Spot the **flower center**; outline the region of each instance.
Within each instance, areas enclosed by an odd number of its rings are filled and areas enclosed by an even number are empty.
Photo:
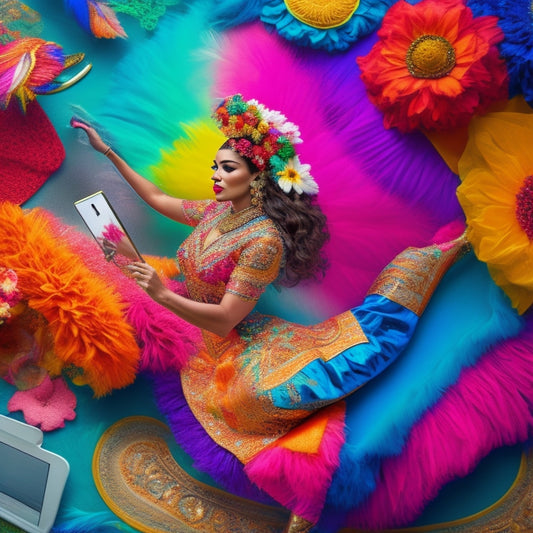
[[[406,63],[408,70],[413,77],[433,79],[444,77],[453,69],[456,63],[455,51],[451,44],[444,38],[440,36],[427,34],[419,37],[411,43],[406,55]]]
[[[516,196],[516,217],[520,226],[526,234],[531,242],[533,239],[533,176],[529,176],[525,180],[519,192]]]
[[[287,178],[291,180],[292,181],[296,180],[298,178],[298,174],[295,169],[290,168],[292,169],[287,169],[286,174]]]
[[[348,22],[359,6],[360,0],[285,0],[285,4],[289,12],[298,20],[312,27],[323,29],[328,29],[338,27]]]

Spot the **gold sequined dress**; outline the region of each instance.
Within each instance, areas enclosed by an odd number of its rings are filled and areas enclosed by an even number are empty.
[[[181,373],[184,394],[193,413],[211,437],[245,463],[319,409],[336,402],[351,393],[387,367],[405,347],[416,324],[427,287],[434,278],[434,266],[442,263],[442,250],[429,248],[423,261],[433,266],[420,276],[416,288],[404,284],[390,286],[390,271],[382,281],[378,280],[362,305],[313,326],[300,325],[253,311],[224,338],[203,330],[204,347],[188,363]],[[177,252],[178,262],[185,279],[188,297],[199,302],[218,303],[227,291],[248,301],[257,301],[267,286],[278,278],[283,260],[283,243],[274,223],[259,209],[253,207],[233,215],[230,203],[186,201],[184,206],[187,222],[196,228]],[[404,261],[404,265],[421,261],[417,251],[414,256]],[[394,301],[408,298],[410,306]],[[381,293],[380,287],[386,287],[388,298]]]

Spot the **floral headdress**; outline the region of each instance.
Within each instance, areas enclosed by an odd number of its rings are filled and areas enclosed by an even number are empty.
[[[300,133],[296,125],[288,121],[285,116],[276,111],[269,110],[255,100],[244,101],[240,93],[225,98],[213,113],[213,117],[222,133],[228,138],[231,146],[237,153],[253,162],[260,171],[270,170],[273,179],[284,192],[289,193],[293,188],[297,193],[317,194],[318,186],[309,173],[311,165],[301,164],[295,150],[294,145],[301,143]]]

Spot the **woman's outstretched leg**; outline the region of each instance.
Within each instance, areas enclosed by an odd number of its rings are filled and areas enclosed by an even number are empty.
[[[470,246],[464,235],[455,240],[422,248],[408,248],[395,257],[379,275],[369,290],[364,302],[350,311],[365,335],[355,340],[352,346],[328,358],[318,358],[305,366],[287,380],[268,391],[275,406],[286,409],[316,409],[332,403],[352,393],[388,368],[406,348],[412,337],[419,319],[441,279],[450,267],[470,250]]]
[[[410,247],[399,254],[379,275],[366,295],[380,295],[413,311],[417,316],[421,316],[441,279],[452,265],[470,251],[471,247],[464,234],[454,240],[421,248]]]

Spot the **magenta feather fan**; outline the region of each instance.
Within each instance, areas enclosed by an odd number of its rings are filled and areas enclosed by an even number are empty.
[[[327,216],[331,237],[327,252],[331,268],[320,286],[307,288],[302,292],[313,300],[318,296],[328,303],[322,310],[327,316],[361,300],[376,274],[397,252],[409,245],[424,245],[440,226],[459,216],[459,210],[447,208],[447,216],[435,217],[442,211],[401,192],[413,188],[409,178],[425,173],[430,177],[436,166],[443,170],[432,179],[441,181],[444,172],[454,189],[457,180],[443,165],[433,148],[423,139],[414,147],[410,140],[385,130],[376,111],[366,99],[363,86],[354,81],[358,75],[354,59],[352,65],[351,82],[341,83],[340,74],[336,75],[337,87],[332,86],[332,62],[346,62],[346,57],[322,59],[319,53],[296,49],[274,34],[267,32],[261,24],[252,24],[232,30],[221,39],[213,85],[216,90],[213,99],[240,92],[245,99],[256,99],[270,109],[279,110],[298,126],[303,140],[300,151],[301,161],[311,165],[311,173],[319,185],[319,203]],[[379,146],[381,164],[369,165],[362,156],[369,150],[364,144]],[[402,168],[403,182],[386,188],[387,177],[394,176],[397,168]],[[353,138],[361,138],[362,147],[357,154]],[[372,140],[365,134],[372,127]],[[338,120],[341,108],[344,115],[343,120]]]

